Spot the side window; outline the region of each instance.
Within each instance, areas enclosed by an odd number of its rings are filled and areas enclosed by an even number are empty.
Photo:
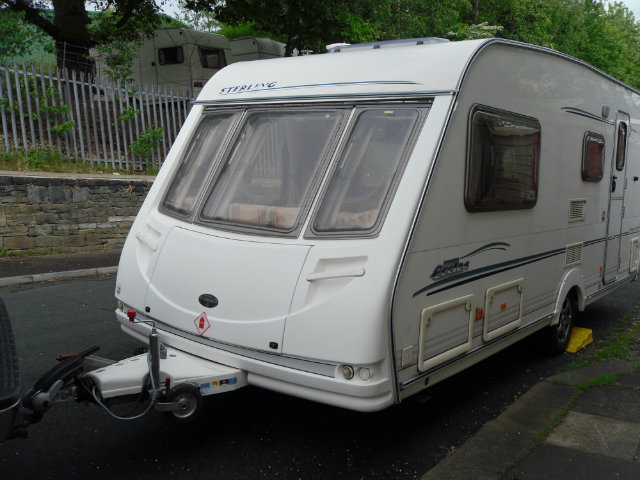
[[[617,143],[616,154],[616,170],[620,171],[624,170],[626,154],[627,128],[627,123],[620,123],[618,127]]]
[[[603,177],[604,154],[605,146],[605,140],[603,136],[599,134],[591,132],[587,132],[584,137],[582,161],[582,179],[586,181],[599,182]]]
[[[184,57],[183,50],[183,46],[175,46],[177,47],[158,48],[158,56],[159,64],[162,65],[178,64],[183,63]]]
[[[222,68],[226,65],[226,61],[224,51],[220,49],[215,49],[200,47],[198,47],[201,66],[204,68],[209,68],[218,69]]]
[[[465,206],[470,212],[532,208],[537,201],[541,126],[538,120],[533,118],[488,107],[476,105],[471,111],[469,122],[469,133],[467,166],[465,186]]]

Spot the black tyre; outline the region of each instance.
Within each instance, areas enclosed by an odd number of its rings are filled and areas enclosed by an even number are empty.
[[[202,411],[203,405],[203,400],[198,388],[192,385],[186,384],[180,384],[170,390],[166,398],[166,402],[181,402],[182,406],[180,409],[167,412],[171,419],[180,423],[189,423],[198,418]]]
[[[564,300],[560,313],[558,323],[547,327],[545,331],[545,346],[547,351],[551,354],[558,355],[566,351],[570,340],[573,327],[577,311],[577,306],[575,301],[569,294]]]

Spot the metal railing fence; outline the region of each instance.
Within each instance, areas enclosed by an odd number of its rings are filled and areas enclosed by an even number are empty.
[[[188,89],[181,90],[131,85],[121,86],[111,81],[91,79],[86,73],[48,67],[14,66],[0,66],[0,151],[41,149],[54,150],[65,156],[112,168],[142,171],[150,167],[159,168],[192,106]]]

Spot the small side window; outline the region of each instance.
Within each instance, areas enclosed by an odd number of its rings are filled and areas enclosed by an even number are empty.
[[[470,212],[532,208],[537,202],[539,166],[540,139],[541,127],[537,119],[488,107],[476,105],[471,111],[469,125],[468,157],[465,187],[465,206]]]
[[[604,154],[605,146],[605,140],[603,136],[599,134],[591,132],[587,132],[584,137],[582,161],[582,179],[586,181],[599,182],[603,177]]]
[[[204,68],[220,69],[226,66],[226,61],[224,51],[220,49],[215,49],[199,47],[199,53],[201,66]]]
[[[183,50],[183,46],[172,47],[162,48],[158,49],[158,56],[159,64],[162,65],[179,64],[183,63],[184,57]]]
[[[626,154],[627,128],[627,123],[620,123],[618,127],[617,143],[616,154],[616,170],[620,171],[624,170]]]

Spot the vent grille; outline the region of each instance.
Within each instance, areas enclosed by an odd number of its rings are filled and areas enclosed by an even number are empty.
[[[567,245],[565,255],[565,266],[569,266],[579,264],[582,262],[582,258],[583,244],[578,242],[577,244]]]
[[[586,199],[571,199],[569,207],[569,222],[585,221]]]

